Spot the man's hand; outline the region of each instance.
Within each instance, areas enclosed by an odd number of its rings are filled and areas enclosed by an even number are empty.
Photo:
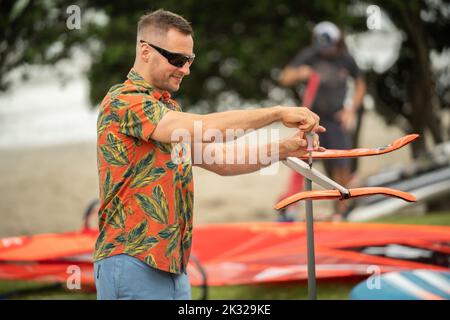
[[[310,132],[310,131],[317,132],[322,132],[326,131],[325,128],[319,125],[320,120],[319,116],[305,107],[281,107],[281,121],[286,127],[297,128],[303,131]]]
[[[280,154],[279,153],[280,160],[284,160],[288,157],[301,157],[307,154],[307,143],[304,132],[298,131],[297,133],[290,137],[282,140],[279,142],[279,146]],[[325,151],[325,148],[319,146],[320,144],[319,140],[319,136],[314,132],[314,144],[313,142],[314,151],[322,152]]]
[[[340,121],[342,128],[346,131],[350,131],[354,128],[356,119],[356,112],[352,109],[348,109],[344,108],[339,112],[337,113],[338,121]]]

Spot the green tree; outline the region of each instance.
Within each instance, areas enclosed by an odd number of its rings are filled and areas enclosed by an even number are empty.
[[[449,48],[450,44],[448,35],[450,31],[450,1],[411,0],[413,1],[376,1],[387,13],[396,26],[404,33],[405,37],[398,60],[390,69],[381,74],[370,74],[370,84],[378,111],[383,115],[388,123],[395,122],[401,118],[406,119],[405,131],[424,134],[428,129],[435,143],[443,142],[446,137],[450,137],[449,133],[444,132],[450,128],[444,128],[440,116],[442,108],[450,108],[450,67],[439,71],[432,71],[430,56],[431,52],[441,53]],[[420,139],[413,146],[414,155],[418,156],[426,150],[425,139]]]
[[[96,34],[101,41],[106,44],[105,49],[99,54],[88,75],[91,83],[91,100],[94,104],[102,99],[107,88],[123,78],[129,69],[135,53],[134,48],[136,21],[145,11],[163,8],[179,13],[192,22],[194,29],[196,60],[192,67],[191,75],[184,81],[178,96],[185,108],[201,102],[202,112],[214,112],[217,108],[217,103],[224,91],[235,93],[243,99],[260,100],[266,98],[268,89],[273,80],[271,76],[271,69],[287,61],[299,48],[302,44],[307,44],[310,39],[309,27],[314,21],[307,17],[334,17],[345,14],[347,6],[338,1],[317,1],[313,2],[301,1],[280,2],[271,0],[229,1],[212,0],[206,1],[180,0],[166,0],[152,3],[150,7],[143,9],[141,1],[127,1],[126,7],[107,5],[102,1],[89,2],[90,6],[104,11],[110,19],[110,23],[102,29],[97,29],[89,34]]]
[[[66,10],[71,1],[58,0],[47,1],[19,0],[17,1],[0,1],[0,31],[2,35],[0,39],[0,92],[7,90],[10,86],[8,73],[15,69],[24,65],[51,65],[65,58],[70,57],[70,53],[74,46],[82,46],[86,44],[86,38],[83,33],[76,30],[69,33],[67,28],[66,21],[68,16]],[[22,76],[26,77],[26,73]]]

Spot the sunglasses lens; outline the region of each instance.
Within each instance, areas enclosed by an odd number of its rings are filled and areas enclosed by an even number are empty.
[[[180,55],[178,56],[179,55],[172,57],[169,61],[171,64],[179,68],[183,67],[188,60],[185,56]]]

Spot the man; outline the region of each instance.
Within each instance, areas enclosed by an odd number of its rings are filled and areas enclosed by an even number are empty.
[[[183,132],[192,137],[195,133],[195,123],[202,123],[202,130],[216,129],[222,134],[228,129],[240,129],[259,128],[279,120],[289,127],[297,127],[301,130],[298,134],[280,141],[276,153],[279,158],[305,155],[304,131],[324,132],[317,116],[305,108],[276,107],[244,111],[240,110],[201,115],[182,112],[180,107],[169,94],[178,90],[184,77],[189,75],[194,58],[192,28],[185,19],[168,11],[158,10],[141,18],[138,25],[135,63],[125,82],[112,87],[102,102],[98,119],[98,164],[100,185],[99,234],[94,253],[94,268],[98,299],[191,299],[189,279],[186,270],[190,254],[192,238],[193,196],[192,162],[185,159],[199,142],[203,149],[211,143],[186,139],[186,134],[181,139],[178,133]],[[221,175],[241,174],[256,171],[266,165],[259,161],[255,163],[231,164],[198,162],[199,166]],[[225,144],[214,143],[216,153],[225,152]],[[244,151],[248,155],[253,149],[247,146]]]
[[[321,146],[330,149],[348,149],[353,148],[351,134],[356,123],[356,119],[365,94],[366,88],[363,76],[354,60],[346,50],[344,41],[340,31],[335,24],[325,21],[316,25],[313,30],[313,45],[300,51],[288,65],[280,72],[279,83],[284,86],[294,86],[304,81],[309,81],[303,94],[302,104],[309,107],[319,115],[322,124],[328,129],[321,137]],[[352,176],[351,159],[324,160],[325,170],[334,180],[343,185],[348,185]],[[303,181],[296,175],[292,175],[290,183],[290,191],[284,197],[297,192]],[[346,209],[346,202],[340,200],[336,205],[336,210],[333,220],[340,220]],[[347,89],[347,82],[352,77],[354,81],[354,92],[350,102],[344,106]],[[297,190],[291,190],[293,185]]]

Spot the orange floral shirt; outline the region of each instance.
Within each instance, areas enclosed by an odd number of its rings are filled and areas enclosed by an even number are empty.
[[[172,160],[171,153],[186,152],[186,145],[162,143],[151,139],[152,132],[165,114],[171,110],[181,111],[180,107],[170,96],[168,92],[160,93],[154,90],[133,68],[129,73],[125,82],[114,86],[110,89],[100,106],[97,124],[97,153],[100,193],[99,226],[100,233],[95,246],[94,261],[118,254],[127,254],[133,256],[158,269],[178,274],[185,271],[191,250],[193,221],[193,189],[192,166],[190,162]]]

